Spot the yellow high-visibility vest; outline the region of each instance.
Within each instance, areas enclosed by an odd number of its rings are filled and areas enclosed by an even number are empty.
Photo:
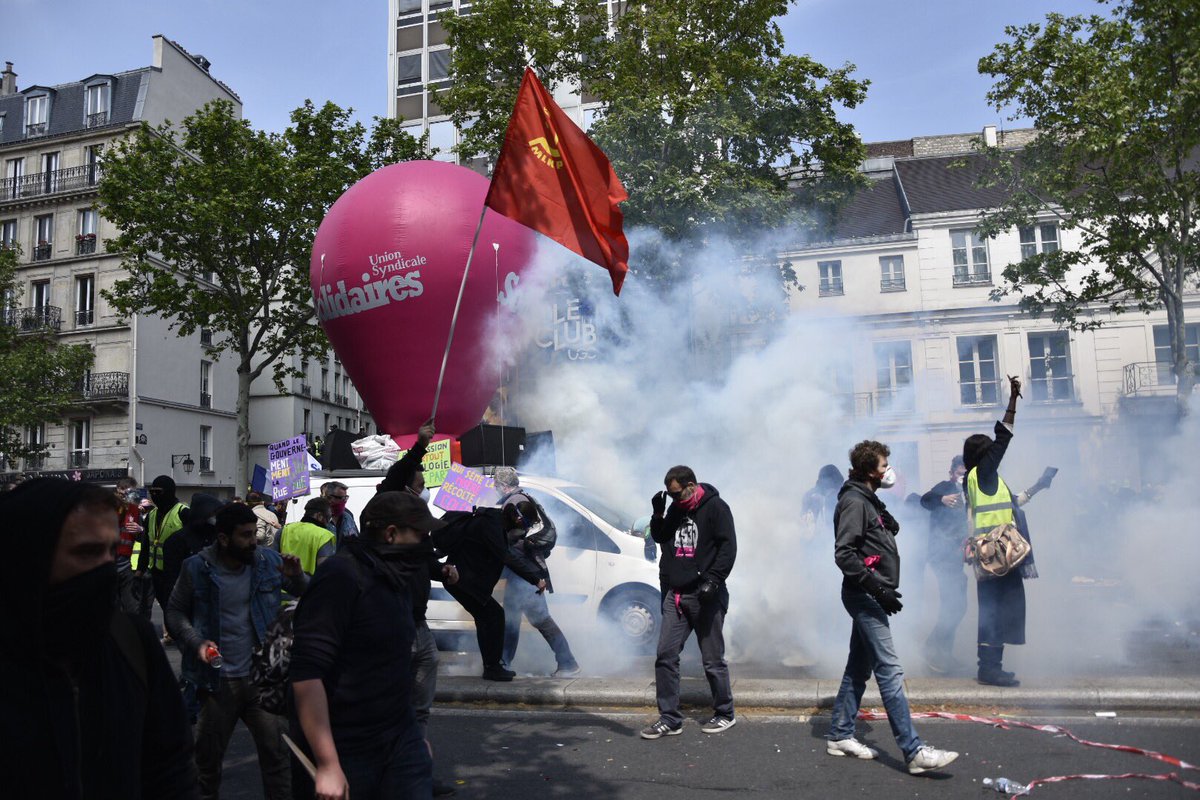
[[[321,548],[336,541],[335,536],[325,528],[308,522],[301,521],[286,525],[282,530],[280,542],[280,553],[294,555],[299,558],[304,572],[311,576],[315,572],[317,555]]]
[[[973,517],[973,535],[983,535],[1000,526],[1007,524],[1014,524],[1015,518],[1013,511],[1013,498],[1009,489],[1001,477],[997,476],[998,486],[995,494],[988,495],[979,488],[977,467],[971,469],[966,478],[966,494],[969,508]]]
[[[183,527],[180,517],[181,510],[188,508],[182,503],[178,503],[167,512],[160,528],[157,524],[159,510],[156,506],[150,511],[148,519],[148,536],[150,543],[149,563],[148,568],[161,572],[164,568],[163,547],[168,538]]]

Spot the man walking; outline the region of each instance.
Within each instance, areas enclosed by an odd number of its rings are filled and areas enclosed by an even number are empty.
[[[118,512],[118,530],[119,536],[116,554],[116,566],[118,578],[118,592],[121,609],[128,613],[139,613],[146,617],[149,616],[150,605],[146,601],[146,593],[142,588],[143,581],[134,577],[132,560],[138,541],[142,535],[141,513],[136,492],[137,480],[128,476],[119,479],[114,490],[119,507]]]
[[[291,786],[288,751],[282,740],[284,720],[260,707],[258,691],[250,679],[253,648],[262,644],[268,627],[279,614],[283,588],[298,596],[308,582],[295,556],[282,556],[266,547],[256,547],[257,517],[248,506],[231,503],[216,513],[217,542],[186,561],[170,601],[167,622],[181,646],[183,678],[195,684],[201,708],[197,730],[196,761],[199,769],[201,796],[207,800],[218,798],[224,754],[239,718],[246,726],[255,740],[266,800],[291,800]]]
[[[329,502],[330,510],[330,516],[326,524],[327,529],[335,535],[337,547],[342,547],[346,539],[359,536],[359,531],[353,513],[346,508],[348,497],[348,489],[345,484],[335,481],[330,481],[321,485],[321,497]]]
[[[966,578],[963,559],[966,517],[966,503],[963,494],[963,479],[966,471],[961,455],[955,455],[950,465],[949,479],[938,483],[922,496],[920,505],[931,513],[927,555],[927,561],[935,576],[939,591],[939,607],[937,621],[925,644],[927,664],[934,672],[945,673],[957,669],[959,665],[953,656],[954,640],[957,628],[966,613]]]
[[[852,620],[849,657],[835,702],[827,746],[827,754],[873,760],[879,753],[854,738],[855,724],[867,680],[874,671],[893,735],[902,751],[911,775],[945,767],[958,757],[958,753],[925,746],[913,728],[910,710],[903,686],[903,673],[893,645],[888,616],[902,610],[899,590],[900,558],[895,539],[900,527],[875,492],[895,484],[895,473],[888,464],[889,448],[880,442],[867,440],[856,445],[850,452],[850,476],[841,490],[834,515],[836,563],[843,573],[841,600]]]
[[[310,576],[314,574],[318,565],[336,553],[335,536],[325,526],[331,515],[329,502],[319,497],[309,500],[304,507],[304,515],[300,521],[284,526],[279,543],[280,552],[297,557],[304,572]]]
[[[662,618],[655,668],[657,702],[661,718],[641,731],[641,738],[652,739],[682,733],[683,718],[680,712],[680,654],[689,635],[694,631],[701,651],[703,666],[713,698],[714,715],[700,727],[706,733],[721,733],[736,724],[730,678],[724,656],[723,622],[728,609],[729,595],[726,583],[736,558],[736,537],[732,512],[712,484],[699,484],[692,469],[683,465],[670,468],[663,480],[667,491],[657,493],[652,500],[651,535],[662,548],[659,576],[663,593]],[[673,501],[669,510],[665,509],[668,495]]]
[[[184,522],[183,515],[187,508],[176,496],[176,484],[170,476],[160,475],[154,479],[149,490],[150,500],[153,506],[148,515],[146,525],[141,540],[137,577],[145,573],[150,575],[154,596],[163,612],[165,618],[169,601],[174,585],[174,578],[166,572],[164,550],[167,540],[182,528]],[[164,633],[163,642],[170,643],[170,633]]]

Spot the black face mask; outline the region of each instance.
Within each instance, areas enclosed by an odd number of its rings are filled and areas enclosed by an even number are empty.
[[[384,561],[407,561],[420,560],[432,554],[433,548],[431,539],[427,537],[420,542],[413,544],[390,544],[369,540],[375,553]]]
[[[109,563],[76,576],[48,589],[44,598],[43,621],[47,653],[53,657],[77,657],[93,654],[107,634],[114,605],[117,583],[116,563]]]

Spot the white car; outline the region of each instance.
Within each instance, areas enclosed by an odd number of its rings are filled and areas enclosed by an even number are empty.
[[[547,561],[555,591],[546,597],[554,618],[567,632],[597,625],[606,627],[623,641],[625,652],[653,653],[658,638],[661,602],[656,561],[647,559],[645,543],[642,537],[630,534],[631,523],[581,485],[555,478],[520,475],[521,489],[539,501],[557,528],[557,543]],[[474,620],[440,585],[433,585],[427,617],[431,630],[440,634],[474,634]],[[312,477],[314,495],[321,483],[333,479],[348,485],[348,507],[357,520],[382,478],[381,472],[316,473]],[[502,603],[504,587],[502,580],[493,594]],[[440,517],[443,512],[431,503],[432,514]],[[438,489],[431,489],[434,500]]]

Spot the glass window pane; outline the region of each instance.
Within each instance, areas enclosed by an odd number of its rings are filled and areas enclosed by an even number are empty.
[[[980,360],[993,360],[995,351],[995,342],[994,338],[989,337],[987,338],[982,338],[978,340],[978,350]]]
[[[400,56],[397,61],[397,78],[398,84],[417,82],[421,81],[421,55],[417,55]]]
[[[400,52],[419,49],[424,46],[423,35],[423,26],[418,25],[401,28],[397,30],[397,50]]]
[[[429,50],[429,81],[445,79],[448,75],[450,60],[450,49]]]
[[[397,10],[399,14],[412,13],[421,11],[422,7],[422,3],[421,0],[397,0]]]
[[[441,21],[430,21],[428,27],[428,37],[430,46],[434,46],[444,44],[448,41],[448,35]]]
[[[1019,228],[1020,243],[1024,244],[1029,243],[1035,243],[1035,229],[1031,226],[1023,226]]]

